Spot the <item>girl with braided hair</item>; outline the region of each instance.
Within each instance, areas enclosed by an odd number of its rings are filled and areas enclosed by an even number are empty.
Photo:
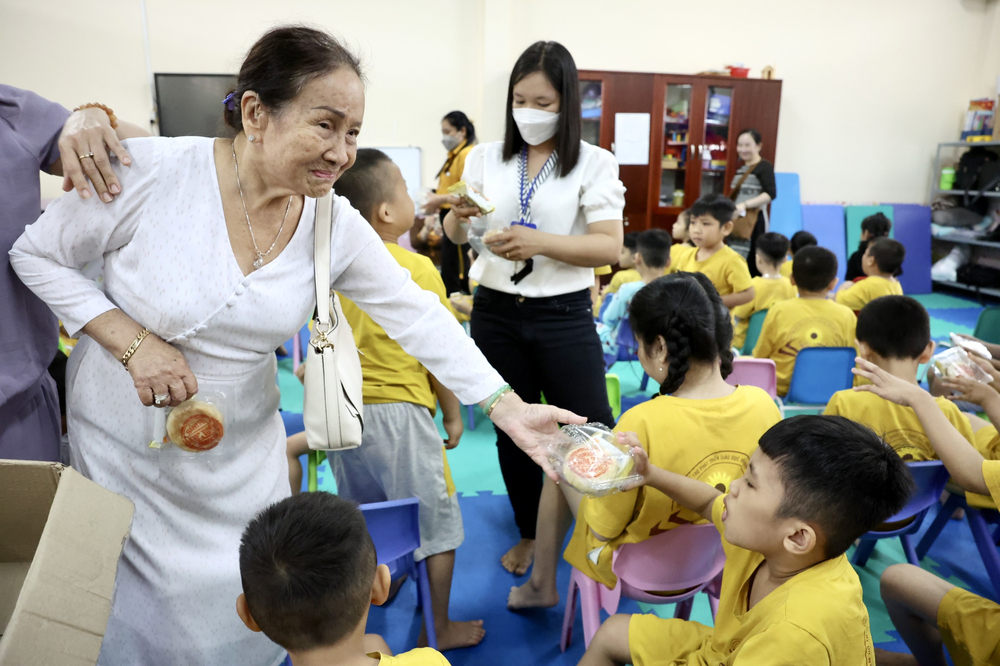
[[[728,385],[724,380],[732,371],[733,356],[730,347],[733,331],[730,316],[712,282],[703,274],[681,272],[658,278],[635,294],[630,306],[631,325],[638,342],[640,363],[649,376],[661,385],[660,395],[623,413],[615,429],[620,432],[635,432],[655,465],[704,481],[727,493],[730,481],[742,475],[761,435],[781,419],[779,411],[767,393],[757,387]],[[575,530],[563,557],[577,569],[612,589],[617,582],[611,566],[613,553],[621,544],[642,542],[652,536],[686,523],[704,522],[700,516],[682,507],[664,494],[645,487],[599,498],[584,498],[563,484],[559,485],[576,519]],[[536,557],[529,585],[534,586],[544,607],[557,605],[559,598],[555,580],[555,566],[568,522],[561,523],[557,515],[544,516],[540,510],[536,541]]]

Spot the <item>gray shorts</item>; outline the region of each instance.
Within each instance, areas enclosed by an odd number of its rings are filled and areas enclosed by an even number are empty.
[[[416,560],[457,548],[465,538],[457,495],[453,490],[449,493],[450,474],[447,470],[442,438],[428,409],[412,403],[364,404],[365,425],[362,445],[356,449],[328,453],[330,466],[336,480],[339,496],[361,503],[369,503],[418,497],[421,546],[415,553]]]

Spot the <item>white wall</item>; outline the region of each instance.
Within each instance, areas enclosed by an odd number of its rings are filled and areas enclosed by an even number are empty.
[[[276,23],[305,21],[336,32],[363,55],[370,80],[362,142],[367,145],[415,145],[423,148],[425,185],[429,185],[445,153],[439,142],[438,120],[455,107],[469,112],[484,140],[501,138],[508,71],[522,49],[537,39],[556,39],[570,48],[580,68],[690,73],[739,61],[751,66],[755,76],[763,65],[773,65],[784,84],[777,152],[778,170],[801,173],[803,200],[817,202],[925,202],[930,181],[930,161],[936,142],[956,138],[969,98],[995,94],[996,75],[1000,74],[1000,12],[997,0],[779,0],[692,2],[685,0],[486,0],[284,0],[147,0],[152,66],[155,71],[235,72],[243,53],[263,30]],[[150,96],[142,42],[139,0],[0,0],[0,81],[32,89],[67,106],[98,99],[114,107],[120,116],[142,124],[150,115]],[[47,178],[44,194],[54,196],[58,184]]]

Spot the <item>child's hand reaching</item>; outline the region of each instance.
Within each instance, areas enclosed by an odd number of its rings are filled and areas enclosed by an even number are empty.
[[[634,464],[634,473],[639,476],[643,477],[641,481],[631,482],[621,490],[627,491],[646,484],[648,480],[647,475],[651,472],[652,466],[649,461],[648,454],[642,446],[636,434],[632,432],[616,433],[618,442],[628,447],[633,454]]]
[[[856,361],[857,366],[851,370],[854,374],[869,380],[872,383],[854,387],[854,391],[868,391],[897,404],[910,407],[916,402],[929,394],[916,384],[908,382],[888,373],[872,363],[857,356]]]
[[[956,377],[941,380],[942,386],[959,394],[948,396],[949,400],[960,400],[970,402],[982,406],[991,401],[1000,400],[1000,394],[991,386],[967,377]]]

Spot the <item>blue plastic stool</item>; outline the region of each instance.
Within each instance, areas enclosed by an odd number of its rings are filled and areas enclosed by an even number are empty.
[[[996,510],[979,506],[975,507],[969,505],[963,491],[949,487],[950,497],[943,505],[938,514],[917,546],[916,555],[921,558],[926,555],[955,511],[960,508],[964,509],[973,537],[989,578],[997,595],[1000,596],[1000,553],[997,548],[997,541],[1000,536],[1000,529],[991,535],[986,518],[988,517],[995,522],[998,518]]]
[[[853,347],[811,347],[800,350],[796,358],[788,393],[785,399],[785,411],[810,411],[823,409],[834,393],[851,388],[853,384],[853,374],[851,370],[854,366],[857,353]]]

